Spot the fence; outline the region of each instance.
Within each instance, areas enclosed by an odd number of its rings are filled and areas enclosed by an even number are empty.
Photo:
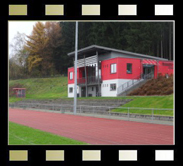
[[[98,82],[101,83],[101,76],[97,77],[99,76],[90,76],[88,77],[84,77],[77,79],[77,83],[79,84],[83,84],[87,83],[87,85],[92,84],[97,84]]]
[[[173,109],[152,108],[148,108],[130,107],[116,107],[102,106],[98,106],[78,105],[77,108],[77,113],[75,114],[81,115],[94,116],[98,116],[108,118],[120,119],[129,120],[140,119],[144,119],[147,121],[152,121],[150,122],[157,121],[167,121],[172,122],[174,118],[173,115]],[[39,110],[50,111],[60,113],[64,113],[73,114],[73,105],[67,104],[49,104],[31,103],[12,103],[8,105],[12,108],[22,108],[24,109],[31,108]]]

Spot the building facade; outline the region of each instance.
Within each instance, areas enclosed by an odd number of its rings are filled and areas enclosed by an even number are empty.
[[[96,45],[93,45],[88,47],[78,50],[77,73],[77,93],[78,97],[95,96],[107,96],[105,97],[114,96],[118,96],[127,88],[134,85],[138,82],[148,77],[152,78],[156,78],[160,74],[165,75],[169,75],[173,74],[173,61],[168,61],[167,59],[161,58],[135,53],[115,49]],[[70,67],[68,70],[68,97],[74,97],[74,67]],[[68,57],[69,56],[74,58],[75,52],[68,53]]]

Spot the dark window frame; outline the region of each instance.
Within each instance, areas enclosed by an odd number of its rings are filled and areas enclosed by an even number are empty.
[[[110,84],[110,91],[116,91],[117,88],[116,88],[116,83],[112,83],[112,84]],[[115,86],[112,86],[115,85]],[[115,88],[114,87],[115,87]],[[113,88],[114,88],[114,89]]]
[[[132,63],[127,63],[126,70],[127,75],[128,74],[132,74]],[[131,70],[128,70],[128,65],[131,65]]]
[[[69,87],[69,93],[73,93],[73,87]],[[71,91],[71,89],[72,89],[72,90]]]

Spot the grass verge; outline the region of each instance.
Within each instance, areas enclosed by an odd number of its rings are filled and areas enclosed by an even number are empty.
[[[84,145],[88,144],[86,143],[68,138],[64,137],[63,137],[46,132],[37,129],[33,129],[33,128],[21,125],[11,122],[9,122],[9,145]]]
[[[127,107],[131,108],[130,111],[130,113],[145,114],[152,114],[152,110],[144,109],[132,109],[131,107],[151,108],[154,108],[153,113],[155,115],[173,116],[173,110],[158,110],[158,108],[167,109],[173,109],[173,95],[168,95],[170,96],[157,96],[147,97],[149,96],[143,97],[132,97],[133,99],[132,101],[122,106],[123,107]],[[128,111],[128,109],[122,108],[124,109],[116,108],[118,109],[113,109],[112,112],[118,112],[127,113]]]

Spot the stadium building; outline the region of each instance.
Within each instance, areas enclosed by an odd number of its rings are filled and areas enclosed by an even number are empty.
[[[78,97],[95,96],[101,96],[105,97],[112,96],[120,96],[123,92],[132,87],[142,82],[147,79],[152,78],[156,78],[160,74],[167,76],[173,74],[173,62],[166,59],[137,53],[136,53],[100,46],[92,45],[78,50],[77,73],[77,93]],[[70,67],[68,70],[68,97],[74,97],[74,67]],[[72,53],[68,53],[68,56],[73,58],[74,61],[75,52],[70,52]]]

